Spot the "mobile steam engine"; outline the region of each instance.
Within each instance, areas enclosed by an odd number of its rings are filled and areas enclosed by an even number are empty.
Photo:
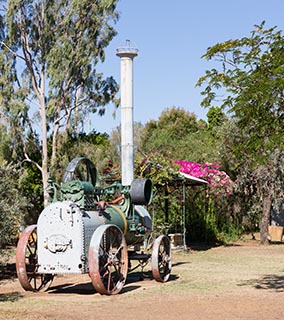
[[[166,234],[153,239],[152,221],[150,215],[144,206],[150,204],[152,197],[152,182],[148,179],[134,179],[130,186],[122,186],[119,182],[103,188],[98,185],[97,171],[94,164],[86,158],[75,158],[67,166],[62,183],[60,185],[51,180],[49,190],[51,201],[40,214],[36,225],[28,226],[22,233],[17,246],[16,255],[16,266],[18,278],[22,287],[28,291],[38,291],[49,287],[55,275],[60,274],[81,274],[88,273],[94,287],[98,293],[110,295],[118,293],[123,287],[126,281],[127,273],[139,266],[143,268],[151,259],[152,275],[157,281],[164,282],[168,280],[171,272],[171,255],[170,242]]]

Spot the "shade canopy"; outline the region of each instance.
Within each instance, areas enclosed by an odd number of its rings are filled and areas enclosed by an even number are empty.
[[[195,177],[185,173],[181,172],[179,174],[183,176],[186,180],[186,184],[189,185],[201,185],[208,184],[208,182],[202,179],[198,178]]]

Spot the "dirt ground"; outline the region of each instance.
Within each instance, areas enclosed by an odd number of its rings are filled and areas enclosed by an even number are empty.
[[[248,319],[283,319],[284,315],[284,243],[260,246],[258,241],[246,239],[230,245],[216,247],[192,246],[186,254],[183,250],[174,250],[172,274],[170,280],[164,284],[156,282],[151,276],[150,267],[145,269],[144,278],[139,270],[129,274],[127,282],[121,293],[115,296],[103,296],[95,292],[90,282],[88,275],[72,275],[56,276],[48,291],[39,293],[25,292],[20,286],[18,281],[14,276],[11,263],[11,276],[2,275],[0,283],[0,319],[7,320],[17,319],[26,320],[93,319],[98,320],[105,319],[142,320],[152,319],[156,320],[167,319],[199,319],[221,320]]]

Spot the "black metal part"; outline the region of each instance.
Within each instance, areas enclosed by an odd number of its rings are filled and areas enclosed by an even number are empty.
[[[95,186],[97,182],[97,171],[95,166],[88,158],[82,157],[77,157],[79,158],[74,158],[68,165],[65,172],[63,179],[63,183],[69,182],[73,180],[77,180],[84,181],[92,183],[93,186]],[[82,166],[81,168],[79,167]]]
[[[135,205],[147,205],[151,203],[153,191],[152,182],[150,179],[145,178],[143,179],[134,179],[131,184],[130,192],[130,196],[132,201]]]

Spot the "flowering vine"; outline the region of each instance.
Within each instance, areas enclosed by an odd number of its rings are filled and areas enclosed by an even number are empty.
[[[207,163],[202,164],[195,162],[191,162],[183,160],[177,160],[173,162],[181,167],[180,168],[179,171],[190,175],[194,177],[203,179],[207,181],[210,189],[215,195],[220,195],[224,193],[227,195],[231,195],[232,193],[234,183],[228,175],[223,171],[219,171],[220,165],[215,162],[210,163],[206,162]]]

